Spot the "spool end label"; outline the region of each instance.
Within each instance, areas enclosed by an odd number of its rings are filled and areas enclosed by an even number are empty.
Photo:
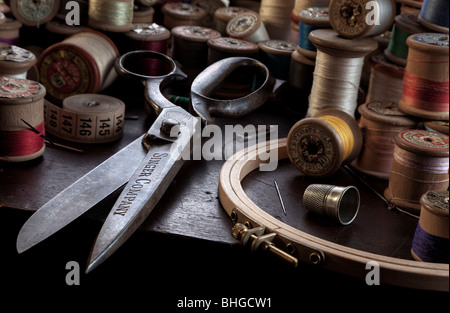
[[[36,95],[42,92],[43,86],[36,82],[28,80],[5,77],[0,77],[0,98],[12,99],[21,98],[31,97]]]
[[[405,131],[400,134],[400,138],[409,144],[419,147],[434,150],[449,150],[449,137],[445,135],[435,132],[431,131],[417,130],[412,130],[410,131]]]
[[[427,44],[432,45],[447,47],[449,47],[449,35],[447,34],[433,33],[420,33],[422,34],[417,34],[413,37],[416,41]]]

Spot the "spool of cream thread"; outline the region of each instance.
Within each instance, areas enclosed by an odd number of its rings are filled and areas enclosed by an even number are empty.
[[[398,103],[402,96],[404,72],[404,67],[399,66],[388,61],[383,53],[371,55],[369,60],[371,67],[371,72],[368,92],[367,95],[367,102],[371,102],[376,100],[381,101],[385,101]]]
[[[449,165],[448,161],[449,155],[449,137],[436,132],[423,130],[408,130],[400,133],[394,138],[395,145],[393,165],[389,181],[389,185],[384,193],[385,197],[391,204],[416,214],[420,213],[420,196],[429,191],[447,190],[449,185]]]
[[[88,14],[89,16],[88,25],[93,28],[102,31],[123,33],[132,30],[134,4],[134,0],[89,0],[89,9]]]
[[[33,53],[25,49],[15,46],[6,46],[0,49],[0,76],[15,78],[26,79],[28,70],[32,67],[37,63],[37,59]]]
[[[162,12],[164,15],[164,26],[170,30],[176,27],[181,26],[202,26],[203,20],[207,15],[207,11],[202,8],[186,3],[176,3],[168,3],[164,4],[162,8]]]
[[[309,39],[309,35],[311,31],[318,29],[331,28],[331,26],[328,14],[328,7],[312,7],[307,9],[303,10],[299,13],[299,39],[298,43],[299,47],[299,51],[308,58],[315,59],[317,55],[317,49]]]
[[[424,0],[419,17],[419,21],[426,27],[436,32],[444,33],[449,34],[449,1],[435,0]]]
[[[260,14],[261,19],[267,29],[270,39],[274,40],[289,41],[290,37],[290,19],[288,18],[293,9],[295,4],[295,0],[285,0],[281,1],[277,0],[262,0],[259,14]]]
[[[315,118],[309,118],[303,119],[296,123],[290,130],[287,141],[288,156],[292,164],[306,176],[321,178],[331,176],[339,170],[342,165],[349,164],[356,159],[360,152],[362,147],[362,135],[359,127],[354,118],[344,112],[334,109],[322,110]]]
[[[402,99],[398,102],[401,110],[410,115],[430,120],[449,120],[449,34],[427,33],[422,33],[409,36],[407,42],[409,49],[407,64],[405,71]]]
[[[429,191],[420,198],[421,206],[420,217],[417,229],[412,243],[411,254],[415,260],[423,262],[440,263],[449,263],[449,191]]]
[[[44,85],[47,90],[47,96],[56,103],[61,103],[67,97],[72,95],[90,93],[98,93],[111,85],[118,76],[114,68],[114,63],[119,56],[119,53],[114,43],[105,35],[97,31],[90,30],[80,32],[70,37],[59,43],[53,45],[44,50],[38,61],[38,66],[40,74],[40,82]]]
[[[47,41],[50,45],[55,44],[64,40],[69,37],[78,33],[79,32],[89,30],[91,29],[89,27],[80,25],[81,26],[74,25],[70,26],[63,20],[54,19],[45,24],[46,29],[49,33],[51,35],[47,37]]]
[[[413,34],[430,32],[429,30],[419,23],[417,15],[409,14],[403,14],[396,16],[395,23],[393,27],[391,39],[388,47],[385,51],[386,58],[392,62],[402,66],[406,66],[408,54],[409,49],[406,43],[408,37]]]
[[[19,45],[19,34],[20,30],[22,27],[22,23],[17,20],[10,18],[6,18],[4,23],[0,24],[0,41],[6,43],[10,45]]]
[[[389,180],[392,169],[394,150],[395,146],[394,141],[394,137],[401,132],[410,129],[416,129],[418,121],[408,116],[399,110],[397,103],[385,101],[374,101],[372,102],[363,104],[358,109],[361,116],[359,123],[363,137],[363,147],[360,154],[353,164],[356,169],[363,173],[380,179]]]
[[[349,3],[348,1],[340,0],[331,0],[329,7],[329,15],[331,24],[334,30],[340,34],[343,38],[353,38],[372,37],[382,34],[391,29],[396,13],[396,4],[395,0],[377,0],[371,1],[377,5],[370,6],[367,0],[356,0]]]
[[[283,80],[288,80],[289,76],[291,60],[292,53],[296,50],[297,44],[284,41],[280,40],[269,40],[258,43],[259,49],[259,60],[264,64],[265,64],[273,76],[274,77]]]
[[[247,12],[250,12],[250,10],[246,8],[241,7],[229,6],[231,7],[226,7],[220,8],[215,11],[215,18],[216,30],[220,32],[223,36],[227,36],[226,30],[228,22],[232,19],[240,14]]]
[[[4,77],[0,77],[0,161],[15,162],[22,162],[32,160],[41,156],[45,150],[45,145],[44,140],[40,135],[33,132],[22,120],[28,123],[45,134],[44,125],[44,97],[46,92],[44,86],[36,82],[27,80]]]
[[[350,39],[341,38],[333,29],[319,29],[311,32],[309,37],[318,50],[317,55],[312,89],[309,101],[308,117],[315,117],[320,111],[330,108],[335,108],[343,111],[354,117],[358,103],[358,96],[362,70],[365,56],[377,49],[377,43],[370,38]]]
[[[248,41],[255,43],[260,43],[258,42],[269,40],[270,38],[265,26],[261,19],[260,15],[255,12],[245,12],[235,17],[228,23],[227,28],[227,34],[231,37]]]

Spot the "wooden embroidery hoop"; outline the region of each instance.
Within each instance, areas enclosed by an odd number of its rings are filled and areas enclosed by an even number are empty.
[[[364,279],[369,272],[366,268],[367,263],[373,261],[379,263],[381,283],[402,287],[449,292],[449,265],[419,262],[415,261],[384,256],[359,250],[330,242],[303,232],[282,222],[259,208],[246,194],[241,183],[247,175],[266,162],[262,161],[260,157],[262,153],[276,149],[280,161],[287,158],[287,139],[280,139],[269,142],[265,142],[248,148],[237,153],[225,163],[221,171],[219,181],[219,197],[223,207],[235,224],[245,225],[249,228],[265,227],[265,234],[271,233],[277,236],[272,242],[281,250],[302,262],[311,264],[320,263],[318,266],[347,275]],[[321,258],[321,262],[311,259],[310,251],[319,251]]]

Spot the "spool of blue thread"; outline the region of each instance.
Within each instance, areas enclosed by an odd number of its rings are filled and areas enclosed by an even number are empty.
[[[291,61],[291,57],[293,53],[296,49],[296,44],[284,41],[278,40],[269,40],[258,43],[259,49],[259,59],[262,63],[266,65],[269,70],[274,77],[280,79],[288,81],[289,75]]]
[[[331,28],[331,26],[328,14],[328,7],[312,7],[307,9],[303,10],[299,13],[299,52],[308,58],[315,59],[317,54],[317,50],[313,43],[309,40],[308,36],[313,30],[325,28]]]
[[[421,206],[420,218],[412,244],[411,255],[418,261],[437,263],[449,263],[449,191],[429,191],[421,197]]]
[[[449,34],[449,1],[437,0],[424,0],[423,3],[419,18],[420,23],[426,27],[437,32]]]

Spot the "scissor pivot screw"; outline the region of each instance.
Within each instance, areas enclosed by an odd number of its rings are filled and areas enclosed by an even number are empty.
[[[168,137],[173,138],[177,138],[179,134],[180,130],[179,128],[180,124],[177,120],[171,119],[164,119],[161,123],[161,127],[160,129],[162,134]],[[175,130],[174,128],[175,126]]]

